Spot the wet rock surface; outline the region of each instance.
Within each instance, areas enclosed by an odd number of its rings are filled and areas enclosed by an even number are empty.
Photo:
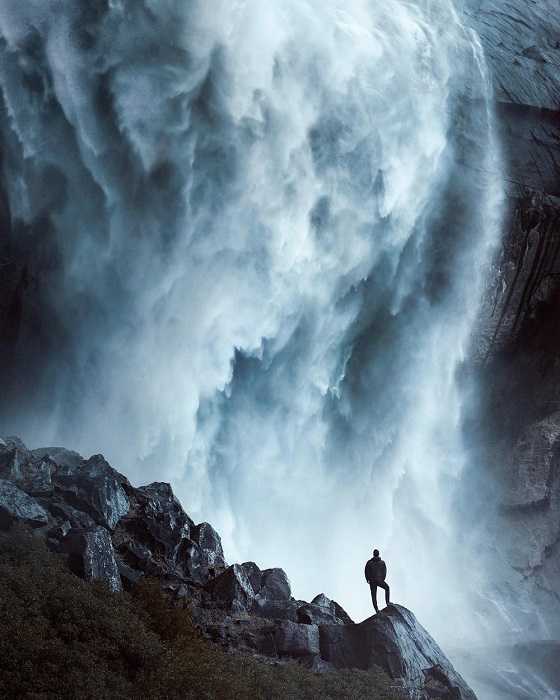
[[[107,529],[98,526],[85,530],[71,530],[61,538],[58,548],[59,552],[66,554],[69,567],[77,575],[86,580],[106,579],[113,590],[123,590],[110,535]]]
[[[479,392],[466,434],[473,451],[475,466],[464,496],[467,522],[473,497],[483,504],[472,517],[480,534],[481,567],[494,573],[492,598],[502,600],[509,628],[516,627],[536,638],[560,634],[560,612],[557,595],[560,585],[560,528],[559,524],[560,478],[557,439],[558,409],[560,405],[560,167],[560,29],[557,0],[525,1],[466,0],[462,7],[462,20],[478,34],[485,54],[493,89],[494,109],[501,150],[505,199],[503,208],[502,239],[482,305],[473,344],[474,358],[470,371]]]
[[[262,570],[254,562],[226,565],[219,535],[209,523],[195,524],[180,505],[169,484],[158,482],[136,489],[99,454],[85,461],[79,454],[60,448],[29,450],[15,437],[0,441],[2,476],[0,480],[0,527],[7,529],[14,522],[25,522],[46,539],[50,548],[65,556],[72,572],[86,580],[105,579],[113,590],[131,590],[144,574],[153,577],[173,600],[186,602],[191,608],[193,620],[203,636],[228,652],[248,654],[264,661],[300,663],[322,674],[334,669],[384,667],[403,695],[411,700],[427,700],[432,697],[467,700],[476,698],[431,638],[406,608],[394,605],[362,623],[355,625],[339,604],[320,593],[310,603],[293,599],[288,577],[280,567]]]
[[[36,500],[28,495],[14,484],[9,481],[4,480],[0,480],[0,525],[5,529],[10,526],[13,522],[21,522],[29,525],[33,527],[40,527],[48,524],[49,520],[46,512]]]
[[[378,614],[357,625],[335,626],[321,626],[321,657],[337,668],[347,668],[352,662],[356,668],[368,669],[373,665],[379,665],[404,688],[419,690],[418,698],[428,698],[432,696],[474,700],[476,696],[454,669],[441,650],[411,612],[402,606],[392,604]]]

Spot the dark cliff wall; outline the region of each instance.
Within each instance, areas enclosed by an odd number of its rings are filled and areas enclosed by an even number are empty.
[[[467,433],[480,474],[470,484],[482,505],[475,517],[485,517],[489,526],[484,532],[483,547],[491,561],[500,598],[510,601],[509,611],[528,633],[536,637],[560,631],[560,613],[557,592],[560,585],[560,328],[560,28],[557,2],[552,0],[500,2],[484,0],[467,0],[465,8],[466,20],[481,38],[493,78],[496,114],[500,130],[506,182],[503,241],[479,323],[476,344],[478,399]],[[485,491],[488,499],[480,498],[480,491]]]

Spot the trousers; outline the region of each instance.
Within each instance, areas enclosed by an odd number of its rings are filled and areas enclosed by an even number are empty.
[[[383,588],[385,591],[385,600],[387,607],[390,603],[390,588],[388,584],[384,581],[376,581],[374,582],[370,582],[370,587],[372,600],[374,609],[375,609],[377,613],[379,609],[377,603],[377,587]]]

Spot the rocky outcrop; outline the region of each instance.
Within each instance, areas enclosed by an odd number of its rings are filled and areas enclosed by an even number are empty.
[[[356,668],[368,669],[375,665],[381,666],[400,686],[414,691],[418,700],[433,697],[475,700],[474,693],[456,672],[441,650],[411,612],[402,606],[392,604],[383,611],[359,624],[339,626],[331,625],[320,626],[321,657],[337,668],[347,668],[351,664]]]
[[[275,632],[274,639],[279,656],[289,656],[294,658],[320,655],[320,634],[318,625],[314,624],[308,624],[302,625],[288,620],[284,620]]]
[[[411,612],[400,606],[393,606],[361,624],[354,624],[342,607],[321,593],[310,602],[294,600],[287,575],[281,568],[260,569],[254,562],[226,565],[219,535],[209,523],[195,524],[182,508],[169,484],[157,482],[135,489],[124,476],[111,467],[100,454],[85,461],[79,454],[60,448],[47,448],[30,451],[17,438],[6,438],[0,444],[0,526],[5,529],[15,522],[25,522],[46,538],[50,548],[65,556],[70,569],[85,580],[105,579],[113,590],[132,589],[144,573],[154,578],[174,601],[189,601],[194,621],[203,636],[230,652],[249,653],[260,659],[282,663],[296,661],[320,673],[343,668],[368,669],[378,665],[386,670],[403,696],[415,700],[434,698],[473,700],[474,696],[426,631],[417,622]]]
[[[254,613],[263,617],[272,618],[279,618],[288,620],[297,621],[297,604],[292,597],[290,584],[286,574],[281,568],[274,568],[263,571],[261,577],[260,586],[255,592],[255,597],[252,608]]]
[[[5,480],[0,480],[0,526],[4,527],[15,521],[25,523],[33,527],[40,527],[48,524],[48,516],[45,510],[40,506],[38,502],[12,483]]]
[[[77,531],[72,529],[64,534],[64,528],[60,529],[62,535],[58,549],[62,553],[67,555],[69,568],[77,575],[86,580],[106,579],[113,590],[123,590],[110,535],[107,529],[101,526]],[[54,530],[51,535],[55,535]]]
[[[215,572],[225,568],[226,564],[220,538],[218,534],[210,524],[204,522],[191,528],[191,535],[193,540],[199,547],[206,566],[211,570]]]
[[[206,590],[211,593],[214,599],[221,608],[231,612],[245,612],[251,610],[254,600],[254,589],[242,565],[234,564],[226,569],[226,571],[206,584]]]
[[[323,594],[319,594],[309,604],[305,604],[298,608],[297,615],[299,621],[308,624],[347,624],[353,622],[343,609],[335,602],[329,599]]]

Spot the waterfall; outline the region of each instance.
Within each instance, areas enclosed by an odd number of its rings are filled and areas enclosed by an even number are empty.
[[[464,605],[465,546],[455,501],[468,458],[460,434],[465,387],[458,381],[499,230],[500,165],[489,105],[488,81],[476,36],[464,29],[450,0],[347,0],[342,6],[333,0],[111,0],[93,5],[86,0],[6,0],[0,10],[2,178],[10,213],[12,246],[36,268],[33,331],[21,340],[1,409],[3,423],[32,445],[62,443],[88,455],[100,452],[136,484],[169,480],[191,517],[210,521],[222,535],[228,561],[256,560],[260,567],[282,566],[290,577],[295,596],[308,599],[323,591],[360,620],[372,612],[362,567],[376,546],[387,562],[394,600],[406,604],[433,633],[453,642],[468,614],[451,624],[445,612]]]

